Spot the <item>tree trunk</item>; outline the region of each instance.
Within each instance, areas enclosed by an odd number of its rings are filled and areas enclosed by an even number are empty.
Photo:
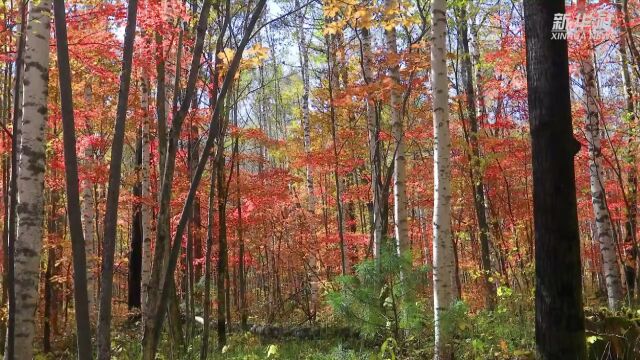
[[[42,321],[43,327],[43,352],[48,355],[51,351],[52,325],[53,321],[52,310],[52,303],[54,296],[54,286],[52,283],[52,278],[54,274],[55,265],[57,261],[56,256],[56,248],[53,246],[49,246],[47,252],[47,260],[46,269],[44,277],[44,281],[43,298],[44,302],[43,307],[43,317]],[[55,230],[51,227],[56,227],[55,220],[51,219],[49,221],[48,231]],[[48,216],[53,217],[53,213]],[[55,212],[55,206],[52,205]]]
[[[20,299],[20,304],[15,309],[15,346],[14,359],[32,359],[34,346],[33,341],[35,333],[35,316],[38,294],[40,255],[42,250],[45,155],[45,147],[47,116],[49,51],[51,4],[50,0],[43,0],[39,2],[30,2],[25,47],[24,62],[23,113],[20,130],[21,136],[18,152],[19,156],[17,172],[17,233],[14,257],[15,299]]]
[[[337,132],[337,123],[335,108],[333,103],[334,99],[335,91],[337,91],[339,86],[338,69],[336,69],[338,62],[336,58],[338,45],[337,47],[336,40],[334,35],[327,36],[327,46],[328,74],[329,78],[328,83],[331,130],[333,145],[332,144],[334,159],[334,176],[336,192],[337,224],[339,237],[341,265],[341,271],[343,276],[349,273],[347,259],[347,252],[344,234],[344,208],[341,195],[342,189],[338,171],[339,165],[338,143]]]
[[[221,350],[226,344],[226,307],[229,305],[226,301],[226,281],[228,269],[227,225],[226,220],[227,185],[225,173],[224,138],[225,136],[227,119],[220,119],[218,126],[218,146],[216,150],[216,179],[218,198],[218,236],[219,244],[218,249],[217,274],[216,282],[217,318],[218,350]],[[218,102],[217,106],[221,106]]]
[[[130,247],[128,268],[128,306],[129,310],[136,308],[141,309],[142,264],[143,238],[142,223],[141,206],[139,202],[141,195],[141,182],[138,181],[134,184],[132,193],[136,200],[132,206],[132,218]],[[142,137],[140,133],[136,141],[136,145],[134,170],[138,175],[142,164]]]
[[[374,98],[367,97],[367,123],[369,131],[369,155],[371,164],[372,212],[372,239],[373,255],[376,260],[376,269],[380,271],[380,255],[383,239],[382,202],[384,201],[382,197],[381,164],[380,145],[380,126],[377,108],[377,102]],[[369,29],[363,28],[361,32],[362,36],[362,56],[361,63],[364,81],[367,85],[371,84],[374,79],[372,71],[373,63],[373,57],[371,47],[371,35]]]
[[[242,55],[250,39],[256,23],[265,5],[266,0],[259,0],[247,26],[244,35],[230,64],[219,94],[217,96],[216,106],[211,117],[208,136],[191,183],[173,240],[166,270],[163,275],[164,283],[172,282],[179,254],[181,241],[198,186],[207,163],[216,138],[214,131],[223,111],[223,101],[233,81],[233,77],[238,69]],[[167,306],[168,296],[168,287],[164,286],[158,298],[153,325],[146,328],[143,340],[143,359],[150,360],[154,358],[160,336],[161,327],[164,320],[164,310]],[[207,22],[208,7],[203,7],[206,11],[199,21]],[[199,26],[198,31],[199,35],[204,36],[204,26]],[[223,27],[223,31],[228,24],[229,16],[227,11],[227,19]],[[163,192],[165,185],[163,181]]]
[[[84,176],[81,183],[82,193],[82,204],[81,211],[86,262],[88,271],[87,276],[88,305],[90,317],[95,313],[95,301],[97,293],[97,289],[95,285],[95,266],[97,257],[97,253],[94,245],[95,239],[94,234],[96,230],[96,217],[94,197],[93,195],[94,185],[91,176]],[[85,172],[89,174],[94,156],[93,149],[90,144],[86,144],[84,151],[84,161]],[[87,83],[84,92],[85,107],[90,108],[93,104],[92,87]]]
[[[206,360],[208,355],[210,338],[209,333],[210,325],[211,303],[211,278],[212,276],[211,261],[214,233],[215,209],[215,194],[217,174],[216,173],[216,163],[217,153],[211,162],[210,167],[211,171],[208,203],[208,212],[207,235],[205,255],[205,285],[203,305],[203,320],[204,320],[200,358],[202,360]],[[212,75],[212,90],[210,94],[210,108],[216,107],[216,98],[219,88],[219,59],[216,55],[214,62],[214,71]],[[219,53],[222,49],[223,43],[223,37],[219,36],[216,43],[215,53]],[[217,7],[218,12],[221,10]]]
[[[239,153],[240,149],[239,138],[236,138],[235,143],[235,154],[236,178],[238,222],[237,228],[238,246],[238,264],[239,292],[238,301],[240,317],[240,326],[242,330],[248,330],[247,322],[248,318],[246,299],[245,247],[243,235],[242,202],[241,191],[240,168],[240,158]],[[238,127],[238,121],[237,90],[234,99],[233,112],[234,126]],[[310,266],[315,266],[315,257],[314,259]],[[315,297],[312,300],[313,305],[315,305]],[[312,297],[314,295],[313,288],[312,289]]]
[[[637,140],[635,136],[629,134],[627,142],[627,151],[625,155],[629,169],[627,177],[627,183],[628,189],[626,199],[625,244],[624,248],[632,250],[624,256],[632,261],[624,261],[624,266],[627,284],[628,298],[629,306],[632,306],[635,290],[638,286],[640,280],[637,276],[638,261],[640,261],[640,255],[638,252],[636,233],[637,225],[637,202],[638,182],[636,164],[637,158],[636,154],[637,148]],[[618,34],[620,39],[618,44],[619,48],[622,75],[623,79],[623,88],[625,99],[625,113],[623,116],[629,125],[628,133],[633,135],[637,125],[637,117],[635,111],[633,83],[631,74],[629,70],[629,57],[627,51],[625,32],[625,28],[622,24],[618,30]],[[622,4],[616,4],[616,13],[620,18],[624,17]]]
[[[200,62],[203,50],[207,24],[212,1],[206,0],[203,5],[198,22],[196,40],[184,98],[180,104],[180,108],[174,111],[171,128],[165,149],[161,149],[161,162],[163,166],[160,170],[162,179],[160,183],[159,208],[156,230],[156,241],[153,256],[151,276],[148,287],[147,302],[149,317],[163,317],[165,313],[161,314],[157,307],[162,300],[158,295],[172,287],[164,284],[164,274],[166,274],[169,261],[170,239],[169,229],[171,212],[170,205],[178,144],[183,122],[191,105],[191,100],[195,92],[196,83],[199,72]],[[147,337],[147,334],[154,334],[162,329],[154,329],[154,324],[157,320],[145,322],[144,356],[153,356],[148,351],[152,349],[154,353],[157,345],[154,337]],[[169,301],[168,296],[165,300]]]
[[[586,359],[581,279],[580,244],[578,228],[574,164],[574,157],[580,147],[572,133],[567,42],[563,40],[551,40],[554,14],[565,14],[564,0],[547,1],[525,0],[524,10],[527,56],[527,73],[529,116],[532,147],[533,189],[536,273],[536,342],[539,359]]]
[[[156,112],[157,120],[158,152],[159,156],[158,163],[158,189],[161,189],[164,170],[165,166],[167,145],[167,127],[166,102],[167,98],[166,93],[166,66],[165,55],[163,45],[163,36],[158,32],[155,33],[156,51],[155,55],[156,67],[157,88],[156,90]],[[161,193],[162,192],[158,191],[158,199],[160,202]]]
[[[16,74],[14,78],[14,89],[12,121],[13,122],[11,152],[11,157],[10,164],[11,168],[9,186],[9,207],[8,214],[9,220],[6,238],[3,238],[6,257],[5,261],[6,267],[6,279],[8,304],[7,325],[6,335],[4,339],[4,360],[11,360],[15,359],[16,308],[15,273],[14,269],[15,263],[15,251],[17,219],[17,197],[18,155],[21,136],[22,108],[22,91],[24,68],[24,61],[26,37],[26,31],[22,31],[27,21],[27,2],[22,2],[20,8],[21,16],[20,27],[21,31],[18,40],[15,65],[16,69]]]
[[[3,191],[2,196],[3,220],[2,231],[0,242],[2,258],[2,265],[4,270],[2,274],[2,293],[0,303],[0,307],[4,308],[7,304],[8,298],[8,289],[9,285],[7,273],[8,267],[8,248],[6,240],[8,238],[10,217],[9,213],[10,203],[9,199],[11,154],[5,151],[1,158],[2,165],[1,169],[2,175],[2,187]],[[5,66],[3,77],[2,101],[0,104],[0,122],[5,129],[9,122],[12,73],[10,66]],[[2,134],[2,144],[4,149],[10,149],[9,141],[13,141],[7,132]],[[6,334],[7,326],[6,317],[0,321],[0,334]],[[0,338],[0,353],[4,353],[4,349],[5,342]]]
[[[474,207],[478,223],[481,255],[481,269],[483,273],[483,278],[485,293],[485,304],[488,310],[493,310],[495,303],[495,297],[496,291],[495,284],[491,282],[491,269],[489,235],[489,228],[484,205],[485,201],[483,171],[481,163],[481,152],[478,138],[479,132],[476,105],[476,97],[474,85],[473,66],[471,60],[471,54],[469,50],[469,40],[466,5],[461,5],[460,12],[458,30],[459,43],[462,49],[461,71],[465,89],[467,117],[470,131],[468,138],[468,142],[471,149],[470,160],[470,175],[472,182],[474,201]]]
[[[215,196],[216,180],[217,176],[215,172],[215,164],[212,160],[211,165],[211,171],[209,192],[208,225],[205,258],[205,273],[203,311],[203,326],[202,341],[200,357],[201,360],[206,360],[208,355],[209,336],[210,323],[211,303],[211,259],[213,243],[214,230]]]
[[[597,232],[597,237],[603,262],[603,269],[606,282],[608,305],[610,309],[615,310],[621,306],[623,298],[621,278],[618,264],[612,223],[607,203],[604,185],[604,170],[602,163],[600,116],[597,100],[598,94],[596,87],[594,70],[592,61],[591,52],[589,52],[588,58],[580,61],[580,68],[583,82],[585,109],[587,115],[585,131],[585,135],[588,143],[590,184],[592,203]]]
[[[624,16],[624,24],[625,28],[630,52],[632,56],[635,60],[633,62],[635,65],[635,70],[638,77],[640,77],[640,51],[635,43],[635,39],[633,35],[633,30],[631,27],[631,16],[630,11],[628,5],[628,0],[622,0],[622,12]]]
[[[386,20],[394,27],[389,28],[385,28],[385,37],[387,53],[394,59],[389,70],[389,75],[392,81],[392,86],[390,90],[390,104],[392,135],[395,143],[394,159],[393,186],[394,208],[394,226],[397,255],[405,255],[410,249],[410,244],[407,209],[406,180],[406,167],[404,133],[402,101],[402,95],[400,91],[400,71],[398,63],[397,34],[396,36],[395,22],[398,20],[392,17]],[[398,4],[396,0],[385,0],[385,12],[389,14],[394,14],[398,10]]]
[[[90,316],[87,276],[86,245],[83,232],[82,215],[80,207],[78,169],[78,163],[76,151],[75,123],[73,115],[73,107],[72,82],[70,65],[64,0],[54,0],[54,6],[59,73],[60,94],[63,126],[63,135],[67,207],[69,228],[72,246],[75,309],[77,345],[78,349],[78,360],[92,359]]]
[[[444,329],[442,322],[443,316],[455,300],[455,261],[451,225],[451,167],[450,162],[451,142],[449,129],[448,102],[448,85],[446,55],[446,39],[447,33],[446,24],[446,0],[433,0],[432,6],[431,73],[433,105],[434,147],[434,199],[433,222],[433,266],[435,333],[435,341],[434,360],[448,360],[452,358],[453,354],[451,334]]]
[[[98,351],[98,359],[103,360],[109,360],[111,356],[111,313],[113,282],[113,273],[115,246],[117,231],[117,225],[122,159],[127,110],[132,67],[138,0],[130,0],[128,4],[127,17],[127,24],[125,30],[122,67],[120,77],[120,84],[114,133],[111,151],[111,160],[109,174],[109,184],[106,205],[102,251],[101,277],[100,281],[101,289],[97,337]]]
[[[147,72],[143,72],[143,76],[141,90],[142,94],[141,99],[141,104],[143,112],[142,127],[142,153],[141,176],[141,193],[142,197],[141,210],[142,232],[142,240],[141,299],[141,311],[143,319],[143,328],[150,315],[147,307],[148,291],[151,274],[152,260],[151,244],[152,228],[151,223],[153,214],[152,207],[149,203],[151,200],[151,186],[150,171],[151,161],[149,99],[149,80]]]
[[[309,47],[306,37],[305,30],[306,9],[300,11],[298,22],[298,49],[300,60],[301,74],[303,89],[301,103],[303,138],[304,151],[308,157],[311,153],[310,102]],[[312,244],[309,256],[308,265],[311,271],[307,275],[310,287],[311,307],[312,316],[315,317],[318,301],[318,282],[315,278],[315,274],[318,270],[317,251],[317,244]],[[307,164],[305,170],[305,177],[307,193],[307,209],[312,216],[312,222],[315,214],[316,206],[316,199],[314,191],[314,184],[313,169],[311,165]],[[243,287],[246,280],[241,278],[244,276],[244,263],[240,263],[241,281],[241,288]],[[244,294],[244,289],[241,289],[241,307],[246,314]],[[295,7],[299,8],[299,1],[295,0]],[[241,244],[244,253],[244,244]]]

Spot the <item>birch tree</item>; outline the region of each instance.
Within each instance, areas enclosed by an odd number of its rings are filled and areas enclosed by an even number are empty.
[[[597,232],[597,239],[600,249],[607,292],[608,307],[614,311],[620,306],[623,298],[622,286],[615,245],[613,227],[606,199],[606,193],[604,187],[604,169],[602,165],[602,158],[600,117],[597,100],[598,94],[596,86],[594,69],[591,54],[586,59],[580,60],[580,69],[583,83],[586,117],[585,133],[588,145],[590,185],[593,210]]]
[[[385,38],[387,53],[393,58],[393,64],[389,69],[389,75],[392,81],[392,87],[390,90],[390,103],[392,135],[395,141],[393,183],[394,211],[394,217],[395,221],[394,228],[396,244],[396,250],[399,255],[405,254],[410,248],[407,208],[406,183],[406,168],[404,130],[402,107],[402,95],[399,90],[400,86],[400,70],[398,62],[398,53],[397,36],[395,26],[395,15],[399,12],[397,0],[385,0],[385,12],[388,16],[385,31]]]
[[[433,104],[434,149],[434,200],[433,223],[433,266],[435,333],[435,347],[434,360],[450,359],[452,355],[451,343],[449,336],[444,330],[442,322],[443,315],[456,298],[455,277],[455,262],[451,228],[451,168],[450,163],[451,143],[449,127],[448,104],[448,85],[446,56],[447,52],[446,45],[447,28],[446,9],[446,0],[433,0],[431,12],[432,27],[431,50],[431,77]]]
[[[19,305],[15,309],[14,359],[32,359],[34,347],[33,341],[35,333],[35,314],[38,297],[38,290],[43,231],[43,216],[45,157],[45,141],[46,133],[49,68],[49,51],[51,4],[49,0],[29,2],[29,12],[26,33],[24,60],[23,100],[20,143],[18,148],[17,207],[17,233],[14,257],[15,300],[19,299]]]
[[[377,108],[378,103],[373,97],[367,96],[367,104],[366,111],[368,131],[369,151],[369,157],[371,165],[371,176],[372,206],[372,241],[373,255],[376,260],[376,268],[380,270],[380,261],[379,263],[383,233],[383,222],[382,199],[383,193],[381,175],[380,132],[380,126]],[[368,85],[371,84],[374,79],[372,68],[373,66],[373,57],[371,47],[371,35],[369,29],[365,27],[361,30],[362,40],[361,64],[364,82]]]

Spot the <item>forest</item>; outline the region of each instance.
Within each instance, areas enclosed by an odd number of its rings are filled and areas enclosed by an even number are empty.
[[[430,359],[563,360],[640,359],[640,258],[638,220],[640,133],[640,0],[0,0],[0,352],[5,360],[89,359],[258,359],[361,360]]]

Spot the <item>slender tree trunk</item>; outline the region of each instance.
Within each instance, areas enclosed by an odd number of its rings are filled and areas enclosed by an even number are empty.
[[[215,172],[215,164],[212,160],[211,165],[211,170],[208,207],[208,223],[207,238],[205,256],[205,272],[203,314],[203,329],[201,350],[200,357],[201,360],[206,360],[209,352],[209,342],[210,338],[209,334],[210,324],[211,302],[211,259],[213,243],[215,211],[215,196],[216,180],[217,176]]]
[[[228,285],[226,281],[228,274],[228,254],[227,235],[226,206],[228,195],[228,188],[225,173],[224,139],[226,131],[227,118],[228,114],[224,114],[218,124],[218,134],[217,136],[218,146],[216,150],[216,167],[218,202],[218,238],[219,242],[218,249],[218,259],[216,269],[216,282],[217,318],[218,350],[221,350],[226,344],[226,309],[229,305],[226,300],[226,290]],[[218,102],[217,106],[221,105]]]
[[[22,2],[20,8],[21,16],[20,27],[21,31],[18,40],[15,65],[16,69],[16,73],[14,79],[14,88],[12,122],[13,122],[11,152],[11,157],[10,164],[11,168],[9,186],[9,209],[8,213],[9,219],[7,235],[3,240],[6,251],[6,279],[8,303],[7,316],[7,327],[5,339],[4,356],[4,360],[15,360],[15,354],[16,314],[15,261],[15,251],[17,219],[17,202],[18,155],[21,136],[22,108],[22,93],[26,36],[27,31],[23,31],[27,21],[27,2]]]
[[[122,159],[127,110],[132,67],[138,0],[130,0],[128,4],[127,17],[127,24],[125,30],[122,67],[120,77],[120,84],[114,134],[111,152],[111,160],[109,174],[109,184],[107,196],[102,249],[103,248],[100,283],[101,287],[97,337],[98,351],[98,358],[102,360],[109,360],[111,356],[111,314],[113,283],[113,273],[115,246],[117,231],[117,225]]]
[[[172,282],[181,244],[180,240],[184,232],[194,198],[216,138],[214,131],[223,111],[223,102],[237,72],[242,55],[250,39],[256,23],[265,5],[266,0],[259,0],[247,25],[244,35],[230,64],[219,93],[217,97],[216,106],[211,117],[208,136],[191,183],[187,197],[174,235],[166,272],[162,275],[165,283]],[[143,360],[150,360],[154,358],[160,336],[161,327],[164,320],[164,310],[167,306],[168,296],[168,287],[164,286],[160,295],[157,299],[158,303],[155,313],[155,318],[152,327],[146,327],[143,342]],[[229,16],[227,11],[227,20],[223,26],[223,31],[228,24]]]
[[[339,87],[338,69],[336,69],[338,62],[336,58],[337,48],[335,36],[331,35],[327,37],[327,52],[329,79],[328,83],[332,141],[333,141],[334,169],[334,176],[336,192],[337,222],[340,246],[341,270],[343,275],[349,274],[347,256],[347,252],[344,234],[344,208],[342,200],[342,187],[338,172],[339,160],[337,130],[337,116],[335,111],[335,107],[333,103],[335,94],[334,93]]]
[[[69,228],[72,246],[75,310],[78,360],[92,359],[91,336],[87,275],[86,246],[83,232],[82,215],[80,207],[78,165],[76,149],[75,123],[73,113],[73,107],[72,82],[70,65],[64,0],[54,0],[54,6],[59,74],[60,95],[62,114],[67,207]]]
[[[142,262],[143,240],[142,222],[141,207],[140,203],[134,203],[132,211],[129,258],[128,267],[128,306],[129,310],[136,308],[141,309]],[[139,200],[141,196],[141,184],[139,174],[142,163],[142,135],[140,131],[136,141],[136,148],[134,162],[134,168],[138,176],[138,180],[134,185],[132,191],[133,196]]]
[[[304,151],[308,157],[311,153],[311,137],[310,114],[310,86],[309,63],[309,44],[307,43],[305,29],[306,10],[301,10],[298,21],[298,49],[300,61],[303,90],[301,101],[302,122]],[[311,311],[315,317],[318,301],[318,282],[314,279],[315,274],[318,270],[317,250],[317,244],[312,244],[311,251],[309,255],[308,265],[311,271],[307,275],[310,287],[311,294]],[[311,165],[307,164],[305,170],[305,176],[307,195],[308,210],[311,215],[315,215],[316,205],[316,199],[314,189],[314,183],[313,170]],[[299,8],[299,1],[295,0],[295,7]],[[244,264],[241,264],[241,271],[244,275]],[[245,280],[241,280],[241,287],[244,286]],[[245,299],[241,298],[244,307]],[[242,244],[243,249],[245,244]]]
[[[94,235],[96,228],[96,217],[94,197],[93,195],[94,185],[91,176],[84,176],[81,181],[82,195],[82,202],[81,207],[85,254],[87,266],[87,286],[89,314],[91,318],[95,312],[95,302],[97,289],[95,283],[95,266],[97,257],[96,250],[94,246],[95,239]],[[84,151],[84,162],[85,170],[89,175],[94,155],[92,145],[86,144]],[[89,108],[93,105],[93,98],[91,85],[87,84],[84,90],[85,107]]]
[[[51,2],[47,0],[36,2],[30,2],[25,44],[24,63],[23,112],[20,130],[21,136],[18,152],[19,156],[17,172],[17,233],[14,257],[15,299],[20,299],[20,304],[15,309],[15,344],[14,359],[32,359],[34,346],[33,341],[35,333],[35,316],[38,294],[40,256],[42,249],[43,223],[43,200],[45,164],[45,146],[47,115],[50,23],[51,17]]]
[[[628,298],[629,306],[632,306],[635,290],[640,282],[637,276],[637,270],[640,257],[638,250],[636,234],[637,224],[637,195],[638,181],[636,165],[637,158],[636,153],[638,148],[637,144],[637,140],[635,136],[629,134],[627,142],[627,152],[625,157],[629,168],[627,179],[628,190],[627,191],[625,231],[625,248],[631,248],[633,253],[626,254],[626,256],[634,259],[636,261],[624,262],[625,275],[627,283]],[[629,125],[628,133],[633,134],[637,126],[637,117],[635,111],[633,83],[632,77],[629,68],[629,57],[627,51],[625,29],[622,24],[619,29],[619,44],[620,62],[623,81],[623,88],[625,99],[625,114],[623,115]],[[622,4],[616,4],[616,13],[621,19],[624,16]]]
[[[215,204],[215,193],[217,176],[215,159],[217,158],[217,154],[213,158],[210,165],[211,170],[208,205],[208,212],[207,235],[205,255],[205,285],[203,305],[203,318],[204,322],[200,358],[202,360],[206,360],[209,352],[209,343],[210,337],[209,332],[210,328],[211,300],[212,252],[214,236]],[[217,105],[216,103],[219,87],[219,58],[215,56],[214,65],[214,71],[212,75],[212,90],[210,94],[210,107],[213,108]],[[216,43],[215,53],[219,53],[222,49],[223,45],[223,37],[219,36]],[[218,5],[216,9],[219,14],[220,9]],[[229,9],[227,7],[227,17],[229,13]],[[203,153],[202,157],[206,156]]]
[[[161,34],[157,32],[155,35],[156,49],[155,59],[156,63],[156,76],[157,80],[156,99],[157,133],[158,131],[158,151],[159,155],[158,168],[158,188],[161,189],[165,166],[167,145],[167,127],[166,102],[167,98],[166,93],[166,65],[163,43],[163,38]],[[159,202],[161,197],[161,193],[159,190],[158,195]]]
[[[446,0],[433,0],[432,5],[431,74],[433,105],[434,149],[434,200],[433,223],[433,272],[434,294],[435,334],[435,360],[447,360],[453,358],[451,339],[452,335],[445,330],[442,321],[444,314],[452,304],[456,297],[455,278],[455,261],[451,225],[451,167],[450,163],[451,143],[449,128],[448,103],[448,85],[446,55],[446,38],[447,34],[446,23]]]
[[[381,176],[380,131],[380,125],[377,107],[377,101],[371,97],[367,97],[367,121],[369,132],[369,154],[371,165],[372,211],[373,255],[376,260],[376,267],[379,272],[380,268],[380,255],[383,238],[383,215],[382,204],[383,200],[382,195],[383,194]],[[367,85],[371,84],[374,79],[372,71],[373,63],[373,57],[371,47],[371,35],[369,29],[363,28],[361,32],[362,36],[362,56],[361,63],[364,81]]]
[[[604,170],[602,163],[600,116],[597,100],[598,94],[596,86],[592,57],[588,54],[588,58],[580,61],[580,68],[583,81],[585,109],[587,115],[585,133],[588,144],[589,156],[589,168],[591,195],[594,215],[597,231],[597,237],[603,262],[603,267],[606,283],[608,304],[610,309],[615,310],[621,306],[623,298],[621,277],[618,264],[612,223],[606,199],[606,194],[604,186]]]
[[[581,147],[573,137],[572,130],[567,42],[563,40],[552,40],[551,36],[554,14],[565,14],[565,4],[563,0],[544,1],[524,0],[524,11],[527,58],[527,73],[529,116],[532,148],[533,190],[536,272],[536,342],[539,359],[586,359],[586,349],[581,284],[580,244],[578,227],[574,164],[574,157]]]
[[[473,186],[474,202],[474,206],[479,229],[481,266],[485,291],[485,305],[489,310],[493,310],[495,303],[495,296],[496,290],[495,285],[490,281],[491,275],[491,269],[489,235],[489,228],[484,205],[485,201],[483,171],[481,163],[481,155],[479,141],[478,137],[479,133],[476,105],[476,97],[473,79],[473,68],[471,60],[471,54],[469,50],[469,40],[466,5],[461,5],[458,30],[459,42],[462,48],[462,52],[461,71],[465,89],[466,99],[466,115],[469,122],[470,133],[468,141],[471,149],[470,173]]]
[[[153,214],[151,205],[149,203],[151,200],[151,189],[150,168],[151,164],[150,129],[149,100],[149,81],[147,73],[143,71],[141,105],[143,110],[142,129],[142,150],[141,179],[141,191],[142,197],[141,210],[142,232],[142,250],[141,299],[141,310],[143,318],[143,329],[150,316],[147,305],[150,278],[151,278],[152,259],[151,244],[152,228],[151,223]]]
[[[631,27],[631,16],[630,11],[628,5],[628,0],[622,0],[622,12],[624,16],[624,24],[626,32],[629,48],[631,56],[636,60],[632,62],[635,64],[635,70],[638,77],[640,77],[640,51],[637,46],[635,40],[633,30]]]
[[[385,37],[387,52],[394,59],[389,70],[389,75],[392,81],[392,86],[390,90],[390,104],[392,135],[395,141],[393,183],[394,211],[394,226],[397,255],[405,255],[410,249],[410,244],[408,220],[406,186],[406,165],[405,152],[404,129],[402,107],[402,95],[400,91],[400,71],[397,58],[398,57],[397,38],[395,26],[396,19],[393,17],[386,20],[394,27],[389,28],[385,28]],[[389,14],[393,14],[398,10],[398,4],[396,0],[385,0],[385,11]]]
[[[236,138],[235,145],[235,151],[236,180],[238,220],[237,230],[238,244],[238,255],[239,301],[240,325],[242,330],[248,330],[247,322],[248,318],[246,299],[245,249],[243,228],[242,209],[241,184],[240,175],[240,158],[239,153],[240,149],[239,138]],[[238,114],[237,97],[238,91],[236,90],[236,95],[234,99],[233,112],[234,125],[238,127]],[[315,266],[315,262],[311,263]]]
[[[162,175],[159,198],[159,209],[156,230],[156,241],[153,256],[151,277],[148,289],[147,304],[149,315],[156,318],[163,317],[158,308],[158,304],[162,301],[159,296],[166,286],[167,290],[172,287],[164,284],[164,275],[167,271],[170,244],[169,223],[171,214],[170,203],[175,167],[175,163],[178,147],[178,142],[182,128],[183,122],[191,105],[191,101],[194,94],[203,50],[207,24],[212,1],[206,0],[203,5],[198,22],[196,38],[185,94],[179,108],[174,113],[172,125],[166,147],[161,154],[165,158],[160,160],[163,166],[160,170]],[[145,322],[144,356],[154,356],[149,351],[156,351],[155,337],[148,337],[148,335],[161,331],[161,329],[154,329],[154,325],[157,320]]]
[[[9,211],[10,205],[9,196],[11,164],[11,155],[8,151],[1,156],[2,166],[2,186],[3,192],[2,196],[3,210],[3,222],[1,240],[2,265],[4,270],[2,274],[2,292],[0,306],[3,308],[8,305],[8,289],[9,285],[7,273],[8,267],[7,240],[9,232],[9,226],[10,218]],[[5,127],[7,126],[10,118],[11,78],[12,70],[10,66],[5,66],[3,80],[3,92],[2,103],[0,103],[0,118],[1,124]],[[3,147],[6,149],[11,148],[7,140],[13,141],[8,134],[3,133],[2,137]],[[0,334],[6,334],[7,326],[7,319],[5,318],[0,321]],[[3,337],[0,341],[0,352],[4,354],[5,348],[5,342]]]
[[[53,322],[52,310],[55,294],[54,295],[55,290],[52,281],[57,261],[56,256],[56,246],[49,246],[47,250],[47,260],[44,278],[43,301],[44,299],[42,323],[43,331],[43,351],[46,355],[51,353],[52,326]],[[53,236],[57,236],[55,227],[57,226],[55,216],[56,207],[53,201],[57,195],[52,194],[51,198],[52,202],[51,206],[52,210],[49,215],[48,226],[48,232],[56,235]]]

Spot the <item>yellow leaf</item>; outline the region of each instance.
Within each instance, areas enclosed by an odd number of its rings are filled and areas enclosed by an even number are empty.
[[[324,7],[324,15],[327,17],[334,17],[339,11],[340,10],[338,6],[333,5],[329,5]]]
[[[229,48],[225,48],[224,50],[217,54],[218,58],[224,61],[225,62],[229,62],[233,57],[235,52],[234,50]]]

